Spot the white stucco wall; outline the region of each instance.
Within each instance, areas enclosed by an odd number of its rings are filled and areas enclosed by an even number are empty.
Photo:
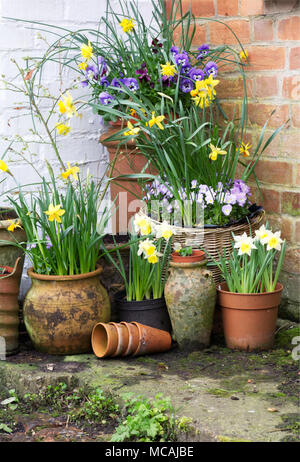
[[[105,13],[106,0],[0,0],[0,76],[4,75],[8,81],[16,75],[16,69],[10,59],[13,58],[22,64],[24,56],[40,56],[46,48],[45,43],[37,37],[38,33],[35,25],[7,20],[5,17],[39,21],[68,28],[72,30],[87,28],[97,28],[98,20]],[[82,118],[72,119],[72,134],[62,138],[60,145],[60,153],[64,161],[77,162],[98,178],[102,176],[107,159],[106,150],[99,144],[98,139],[105,128],[101,124],[99,116],[94,115],[90,109],[85,109],[82,113]],[[31,122],[30,117],[13,118],[21,112],[15,108],[23,105],[24,97],[1,89],[0,94],[0,159],[9,142],[3,137],[10,139],[16,135],[20,135],[27,140],[34,154],[34,162],[40,172],[46,174],[45,158],[51,162],[55,169],[59,172],[59,167],[52,150],[49,146],[32,143],[32,136],[30,132]],[[28,185],[37,179],[32,167],[13,154],[5,158],[19,183]],[[43,84],[50,88],[52,94],[59,94],[59,77],[58,66],[50,65],[44,75]],[[151,0],[138,0],[146,24],[151,16]],[[3,205],[5,199],[4,192],[14,185],[13,181],[9,177],[4,183],[0,183],[0,205]],[[62,87],[66,89],[74,76],[69,74],[63,78]],[[25,276],[22,281],[21,294],[27,291],[29,282]],[[111,4],[117,9],[118,0],[111,0]],[[16,144],[15,148],[20,150],[20,145]],[[0,181],[4,174],[0,172]],[[49,35],[47,40],[52,41]],[[41,32],[42,36],[48,34]],[[80,90],[81,96],[84,91]]]

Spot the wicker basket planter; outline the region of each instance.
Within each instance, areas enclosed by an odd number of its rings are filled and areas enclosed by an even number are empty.
[[[262,208],[258,208],[256,213],[251,214],[249,221],[244,221],[240,223],[232,224],[231,226],[217,227],[192,228],[173,226],[174,235],[173,240],[174,243],[178,242],[184,246],[191,246],[194,248],[202,247],[210,253],[213,257],[217,259],[220,253],[224,254],[224,249],[228,255],[232,248],[231,243],[232,239],[232,233],[239,235],[245,233],[250,236],[250,229],[252,234],[260,227],[264,219],[265,213]],[[216,266],[211,266],[208,268],[212,271],[215,284],[221,282],[220,270]],[[138,213],[142,216],[149,218],[145,211],[141,209]],[[158,226],[159,222],[151,218],[149,219]]]

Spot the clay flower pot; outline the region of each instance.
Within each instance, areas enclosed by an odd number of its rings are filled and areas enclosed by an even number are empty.
[[[167,351],[171,348],[171,336],[168,332],[138,323],[139,322],[131,322],[138,328],[139,334],[139,343],[137,349],[134,351],[133,356],[144,355],[146,354],[159,353]]]
[[[234,349],[250,351],[254,350],[259,351],[269,349],[273,347],[279,303],[280,305],[281,294],[283,287],[281,284],[277,283],[275,291],[256,294],[244,294],[228,292],[226,283],[221,283],[217,289],[217,304],[221,307],[224,332],[227,347]]]
[[[23,307],[25,327],[36,349],[49,354],[75,354],[91,352],[91,335],[94,325],[100,322],[108,322],[110,318],[110,304],[108,294],[100,282],[99,277],[103,267],[98,267],[95,271],[84,274],[60,276],[52,275],[41,275],[33,272],[32,268],[28,270],[28,274],[32,280],[32,286],[26,294]]]
[[[119,323],[123,325],[127,328],[128,332],[128,343],[127,348],[123,354],[122,356],[127,356],[132,355],[137,348],[139,343],[139,332],[137,326],[131,323],[123,322]]]
[[[181,256],[178,252],[174,252],[171,254],[172,260],[173,262],[178,263],[184,263],[197,262],[201,261],[205,259],[205,252],[201,250],[195,250],[194,248],[192,255],[186,256]]]
[[[117,331],[118,340],[117,347],[114,353],[111,355],[112,357],[123,356],[128,347],[129,337],[129,332],[126,326],[122,324],[113,322],[108,323],[114,325]]]
[[[95,355],[100,358],[108,357],[112,356],[115,352],[117,348],[118,344],[118,331],[113,323],[99,323],[94,326],[91,338],[92,348]]]
[[[15,353],[18,351],[19,343],[18,337],[19,337],[18,331],[19,321],[19,305],[18,301],[19,289],[19,264],[21,267],[21,257],[18,257],[13,268],[9,266],[1,266],[5,271],[5,273],[0,275],[0,337],[4,340],[5,354],[10,355]]]

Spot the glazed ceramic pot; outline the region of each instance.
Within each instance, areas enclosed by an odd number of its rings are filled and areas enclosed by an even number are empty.
[[[221,283],[217,289],[217,305],[221,307],[224,333],[226,344],[228,348],[250,351],[255,351],[267,350],[273,347],[277,320],[278,308],[280,303],[283,286],[277,282],[275,291],[256,294],[242,294],[229,292],[226,283]]]
[[[175,338],[180,348],[185,349],[200,349],[208,346],[210,341],[216,297],[216,289],[211,272],[206,269],[207,260],[201,260],[202,256],[199,256],[199,261],[182,262],[182,263],[171,261],[170,266],[169,275],[165,287],[165,298],[170,317]]]
[[[23,309],[25,326],[34,345],[37,350],[51,354],[76,354],[89,352],[91,348],[91,335],[93,327],[100,322],[108,322],[110,318],[110,304],[108,295],[98,279],[103,268],[98,267],[95,271],[80,275],[64,276],[41,275],[33,272],[32,268],[28,270],[28,274],[32,280],[32,285],[25,297]]]

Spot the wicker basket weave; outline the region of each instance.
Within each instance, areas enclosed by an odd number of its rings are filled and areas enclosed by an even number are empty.
[[[224,253],[225,249],[228,256],[232,248],[232,233],[239,235],[243,234],[245,232],[249,237],[251,229],[252,236],[263,222],[265,214],[264,210],[261,209],[247,222],[232,225],[227,227],[205,228],[183,228],[176,226],[171,226],[174,233],[173,239],[173,243],[179,243],[183,246],[189,246],[196,248],[203,247],[213,258],[218,259],[219,255]],[[214,280],[217,285],[222,279],[219,269],[215,266],[210,266],[210,270],[212,271]],[[149,219],[148,215],[141,209],[138,213],[139,215]],[[160,223],[150,217],[151,222],[155,225],[159,225]]]

